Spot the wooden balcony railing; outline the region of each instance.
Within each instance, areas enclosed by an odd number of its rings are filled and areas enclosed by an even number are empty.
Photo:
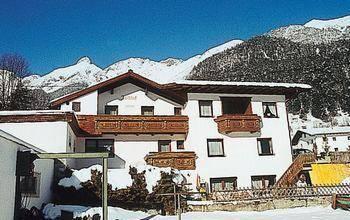
[[[249,132],[251,133],[260,132],[261,128],[261,117],[257,115],[253,114],[249,115],[224,115],[218,116],[215,120],[218,126],[218,129],[219,133],[225,134],[235,132]]]
[[[104,133],[125,134],[188,134],[188,116],[156,116],[124,115],[79,115],[78,118],[79,122],[79,126],[84,130],[91,134],[99,135]]]
[[[194,170],[196,169],[196,165],[195,160],[196,160],[196,156],[195,152],[189,151],[185,152],[152,152],[148,154],[145,158],[146,163],[153,166],[160,167],[169,167],[181,170]]]

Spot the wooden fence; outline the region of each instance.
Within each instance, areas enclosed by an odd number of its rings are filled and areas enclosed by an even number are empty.
[[[350,152],[346,151],[347,152],[330,152],[330,157],[331,163],[350,163]]]
[[[280,199],[284,198],[288,199],[317,197],[321,197],[330,196],[334,194],[345,195],[350,195],[350,184],[339,184],[337,185],[318,185],[303,187],[278,187],[262,189],[244,188],[240,188],[236,190],[232,191],[226,191],[214,192],[209,195],[210,199],[220,202],[238,201],[253,200],[265,200]]]

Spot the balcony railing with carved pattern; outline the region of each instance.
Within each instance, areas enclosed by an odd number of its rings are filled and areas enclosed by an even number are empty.
[[[189,151],[185,151],[187,152],[152,152],[148,154],[145,158],[146,163],[153,166],[160,167],[170,167],[181,170],[195,170],[196,168],[196,156],[195,152]]]
[[[125,134],[182,134],[186,135],[188,132],[188,116],[151,116],[129,115],[79,115],[78,117],[79,125],[82,129],[91,134],[99,135],[104,133]]]
[[[218,129],[219,133],[225,134],[237,132],[249,132],[251,133],[260,132],[261,128],[261,117],[257,115],[253,114],[249,115],[232,115],[226,114],[228,115],[223,115],[219,116],[215,119],[214,119],[218,126]]]

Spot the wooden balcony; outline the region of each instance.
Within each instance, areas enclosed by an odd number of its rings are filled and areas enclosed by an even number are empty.
[[[194,170],[196,169],[196,165],[195,160],[196,160],[196,156],[195,152],[189,151],[185,152],[152,152],[148,154],[145,158],[146,163],[153,166],[160,167],[169,167],[181,170]]]
[[[257,115],[253,114],[249,115],[223,115],[219,116],[215,119],[214,119],[218,126],[218,129],[219,133],[225,134],[237,132],[248,132],[253,133],[260,132],[261,128],[261,117]]]
[[[115,134],[153,134],[182,134],[187,135],[188,131],[188,116],[156,116],[124,115],[79,115],[78,118],[79,122],[79,126],[84,130],[91,134],[99,135],[108,133]]]

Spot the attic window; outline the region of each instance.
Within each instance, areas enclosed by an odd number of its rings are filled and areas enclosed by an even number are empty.
[[[72,110],[76,112],[80,112],[81,110],[81,103],[79,102],[73,102],[72,105]]]
[[[149,116],[154,115],[154,106],[141,106],[141,114],[144,115]]]

